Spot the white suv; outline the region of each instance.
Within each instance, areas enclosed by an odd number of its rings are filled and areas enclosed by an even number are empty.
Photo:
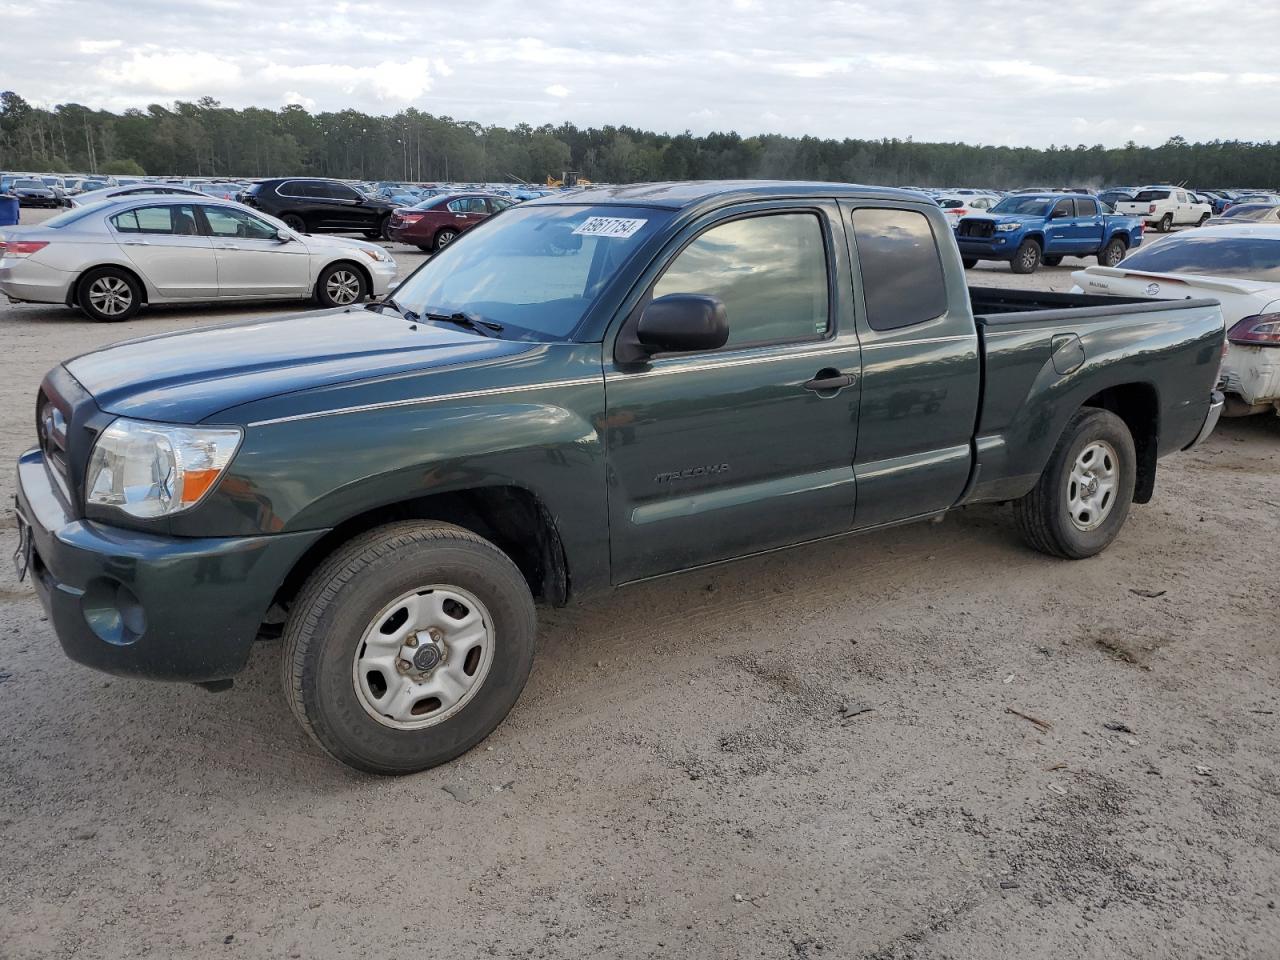
[[[1176,225],[1201,225],[1211,217],[1213,212],[1211,205],[1198,199],[1183,188],[1167,186],[1152,186],[1142,188],[1131,201],[1123,201],[1117,204],[1116,213],[1142,218],[1146,224],[1155,226],[1159,232],[1168,232]]]

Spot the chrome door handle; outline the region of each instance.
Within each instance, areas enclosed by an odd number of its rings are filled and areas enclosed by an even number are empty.
[[[803,383],[804,389],[821,393],[840,390],[853,384],[856,380],[856,375],[844,374],[832,369],[825,369],[818,372],[817,376]]]
[[[229,250],[237,250],[241,249],[238,245],[227,243],[217,245],[218,249]]]
[[[126,240],[121,242],[124,245],[149,246],[151,242],[143,240]]]

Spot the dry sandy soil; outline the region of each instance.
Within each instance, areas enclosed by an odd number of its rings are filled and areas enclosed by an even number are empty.
[[[1135,509],[1119,542],[1103,556],[1077,564],[1052,560],[1022,547],[1005,508],[970,509],[934,523],[811,547],[629,589],[592,605],[544,611],[541,647],[530,684],[508,721],[481,747],[446,767],[398,781],[359,776],[323,757],[295,725],[277,688],[277,644],[264,642],[231,692],[104,677],[65,660],[28,586],[0,574],[0,958],[462,957],[1075,958],[1259,958],[1280,956],[1280,587],[1280,419],[1227,421],[1201,449],[1163,461],[1155,502]],[[59,308],[0,307],[0,454],[8,464],[32,441],[33,397],[42,373],[61,359],[110,340],[261,313],[260,308],[150,312],[123,326],[97,326]],[[1067,266],[1016,279],[1003,267],[976,270],[975,282],[1070,287]],[[16,540],[11,518],[0,519],[0,546],[8,556]],[[12,496],[13,470],[0,471],[0,497]]]

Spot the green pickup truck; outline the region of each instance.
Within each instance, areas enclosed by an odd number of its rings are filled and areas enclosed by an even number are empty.
[[[965,504],[1008,501],[1030,546],[1063,559],[1090,557],[1115,539],[1133,503],[1152,499],[1158,457],[1192,446],[1213,429],[1222,401],[1215,388],[1225,338],[1215,300],[1154,301],[970,289],[944,212],[916,193],[836,184],[740,182],[592,188],[518,205],[474,229],[418,269],[384,302],[209,328],[118,344],[58,365],[40,385],[35,413],[39,445],[18,460],[19,573],[29,573],[67,655],[101,671],[225,687],[245,665],[255,639],[283,635],[283,690],[302,726],[337,760],[385,775],[417,771],[457,757],[491,733],[515,703],[532,666],[538,603],[556,605],[630,583],[792,545],[933,517]]]

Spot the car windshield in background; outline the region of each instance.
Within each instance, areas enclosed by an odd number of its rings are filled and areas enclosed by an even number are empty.
[[[512,208],[478,226],[440,252],[402,284],[393,297],[403,309],[419,314],[465,312],[506,327],[498,335],[508,339],[565,340],[571,336],[604,286],[635,250],[670,217],[670,211],[616,206],[541,206]]]
[[[19,188],[45,188],[46,184],[42,181],[29,179],[22,179],[14,182],[13,186]]]
[[[1145,190],[1137,193],[1133,198],[1133,202],[1147,202],[1170,199],[1170,191],[1164,190]]]
[[[1180,235],[1137,251],[1124,260],[1118,268],[1163,273],[1182,273],[1280,283],[1280,239],[1241,237],[1210,237],[1191,235]]]
[[[1009,197],[992,207],[989,212],[993,214],[1007,214],[1033,216],[1043,216],[1047,214],[1049,207],[1049,202],[1041,198],[1029,197]]]
[[[1244,204],[1230,207],[1218,216],[1222,218],[1232,218],[1246,220],[1262,220],[1275,216],[1276,206],[1267,204]]]

